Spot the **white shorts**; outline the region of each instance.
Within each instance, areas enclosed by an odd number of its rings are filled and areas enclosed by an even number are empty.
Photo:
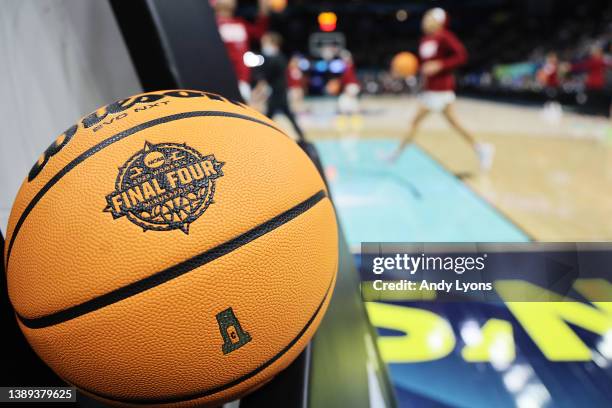
[[[455,101],[456,97],[455,93],[452,91],[423,91],[419,96],[420,103],[429,110],[435,112],[441,112],[449,105]]]
[[[338,99],[338,109],[341,114],[355,114],[359,112],[359,101],[357,97],[343,92]]]

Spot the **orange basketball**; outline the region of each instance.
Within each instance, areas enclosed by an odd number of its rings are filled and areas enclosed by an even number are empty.
[[[335,282],[337,262],[336,218],[323,181],[307,155],[268,118],[244,105],[206,92],[180,90],[139,94],[94,111],[60,136],[38,160],[18,193],[10,216],[5,253],[9,294],[22,331],[38,355],[63,379],[106,403],[131,406],[218,404],[237,398],[266,382],[291,363],[309,342],[327,308]]]
[[[417,74],[419,67],[419,62],[417,57],[413,53],[407,52],[400,52],[393,57],[391,64],[391,71],[393,75],[398,77],[405,78],[411,77]]]

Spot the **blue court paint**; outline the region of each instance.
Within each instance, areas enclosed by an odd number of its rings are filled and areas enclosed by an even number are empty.
[[[389,165],[380,157],[397,147],[397,140],[344,139],[319,141],[316,145],[327,174],[331,192],[343,229],[351,248],[357,248],[362,241],[415,242],[529,242],[528,236],[420,149],[414,146],[409,147],[395,164]]]

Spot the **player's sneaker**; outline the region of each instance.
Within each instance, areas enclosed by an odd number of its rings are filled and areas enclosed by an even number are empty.
[[[495,152],[495,148],[494,145],[487,143],[477,143],[475,148],[478,158],[481,171],[485,171],[486,172],[490,170],[492,166]]]

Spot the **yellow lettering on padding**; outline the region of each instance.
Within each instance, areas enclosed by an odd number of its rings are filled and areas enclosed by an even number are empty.
[[[383,360],[389,363],[402,363],[431,361],[445,357],[452,351],[455,345],[455,338],[451,326],[444,318],[430,311],[409,307],[373,302],[365,302],[366,308],[372,324],[377,327],[395,330],[405,333],[405,335],[397,336],[378,336],[378,344]]]
[[[524,281],[516,280],[509,280],[495,282],[495,288],[513,314],[547,358],[552,361],[591,361],[591,351],[568,325],[570,323],[597,334],[603,335],[612,329],[612,317],[609,312],[577,301],[566,300],[561,296],[545,289]],[[518,302],[508,301],[514,294],[535,291],[541,292],[546,298],[559,300],[550,302]]]
[[[612,315],[612,302],[607,300],[612,299],[612,285],[607,279],[577,279],[574,284],[574,288],[583,296],[589,300],[593,304],[599,308],[606,311],[608,314]]]
[[[480,329],[481,338],[479,342],[472,344],[468,344],[462,349],[461,353],[465,361],[472,362],[490,362],[507,363],[512,362],[515,358],[515,346],[512,327],[511,323],[506,321],[492,318],[487,321]]]

